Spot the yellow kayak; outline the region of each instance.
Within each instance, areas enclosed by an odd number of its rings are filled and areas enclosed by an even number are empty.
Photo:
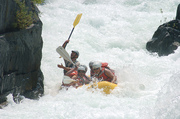
[[[112,83],[107,81],[101,81],[101,82],[90,84],[86,84],[88,90],[89,89],[95,88],[96,90],[96,88],[101,89],[103,89],[103,92],[106,94],[110,94],[112,90],[116,87],[117,87],[117,84]],[[81,86],[80,85],[80,87],[81,87]]]

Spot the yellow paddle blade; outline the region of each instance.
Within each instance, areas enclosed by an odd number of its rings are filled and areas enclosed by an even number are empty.
[[[77,15],[75,20],[73,24],[74,28],[75,28],[75,27],[79,22],[81,18],[82,14],[83,13]]]

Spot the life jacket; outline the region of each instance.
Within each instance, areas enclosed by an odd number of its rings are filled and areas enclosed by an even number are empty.
[[[74,71],[68,75],[71,79],[73,76],[78,74],[77,70]]]
[[[104,62],[102,63],[100,64],[102,64],[101,67],[104,68],[109,68],[108,65],[108,63]]]
[[[105,68],[109,69],[115,76],[115,71],[108,66],[108,63],[105,62],[100,64],[102,64],[101,68],[102,66],[102,69]]]
[[[105,69],[104,67],[101,71],[101,73],[97,76],[98,80],[108,81],[111,82],[112,80],[112,79],[108,77],[105,73]]]

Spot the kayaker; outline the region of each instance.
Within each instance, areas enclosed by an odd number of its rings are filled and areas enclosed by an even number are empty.
[[[100,62],[96,62],[98,61],[94,62],[93,61],[92,68],[94,72],[94,77],[95,77],[100,81],[108,81],[114,83],[118,82],[117,81],[117,78],[112,70],[108,69],[109,68],[105,68],[103,67],[102,69],[102,63]]]
[[[64,67],[62,63],[57,65],[58,67],[64,69],[64,74],[66,74],[66,72],[70,70],[70,69],[75,67],[76,66],[74,65],[78,66],[80,65],[79,61],[77,61],[78,56],[79,58],[79,52],[76,50],[72,50],[71,55],[71,59],[75,65],[72,64],[72,63],[64,59],[65,65]],[[64,48],[64,50],[69,42],[69,40],[66,40],[62,46]]]
[[[85,84],[90,84],[88,83],[92,80],[86,75],[87,70],[85,65],[80,65],[80,66],[73,68],[66,73],[67,76],[70,76],[68,75],[77,70],[77,74],[72,77],[72,79],[76,80],[76,82],[71,83],[71,86],[77,87]]]

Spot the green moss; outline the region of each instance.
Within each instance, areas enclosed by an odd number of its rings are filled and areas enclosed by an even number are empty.
[[[25,1],[26,0],[15,0],[15,1],[17,4],[19,8],[19,10],[17,10],[16,15],[16,23],[13,23],[13,26],[18,29],[24,29],[30,26],[35,20],[36,18],[37,20],[38,16],[37,14],[32,12],[33,11],[29,11],[29,8],[26,6]],[[35,4],[40,4],[44,2],[46,0],[31,0],[31,2],[33,2]],[[34,10],[34,8],[31,9]]]
[[[31,25],[33,22],[33,15],[32,11],[29,11],[25,4],[25,0],[20,0],[22,1],[18,0],[15,0],[19,7],[19,10],[17,10],[16,15],[16,23],[14,23],[14,26],[19,29],[24,29]]]
[[[30,0],[36,4],[40,4],[44,3],[45,0]]]

